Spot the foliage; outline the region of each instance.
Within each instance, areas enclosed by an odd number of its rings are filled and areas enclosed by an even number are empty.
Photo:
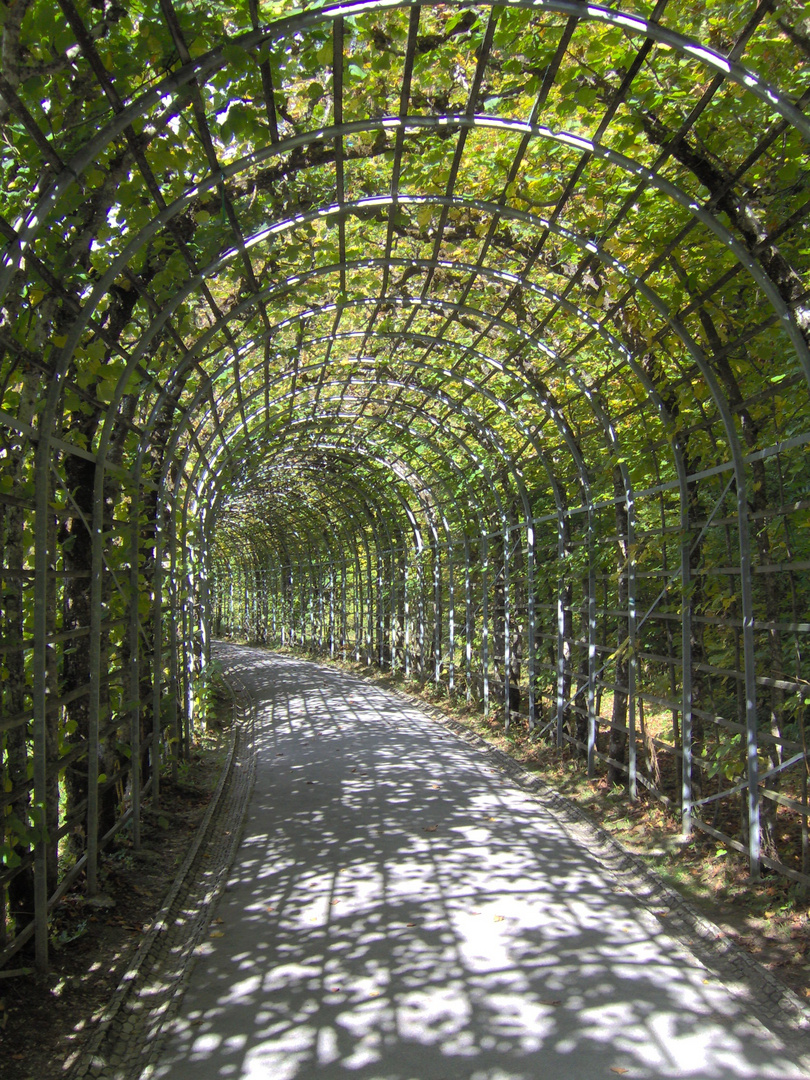
[[[608,756],[627,754],[624,692],[633,677],[636,713],[657,707],[680,738],[684,662],[692,675],[696,759],[712,761],[694,783],[716,782],[741,760],[726,725],[763,727],[774,764],[804,735],[809,546],[808,485],[807,128],[792,105],[803,94],[809,41],[803,5],[673,4],[647,32],[612,8],[584,8],[576,20],[542,5],[369,5],[350,14],[276,3],[16,2],[3,14],[0,98],[0,291],[0,497],[3,556],[0,749],[4,859],[19,862],[32,843],[33,749],[47,732],[46,836],[62,831],[84,844],[79,821],[99,748],[101,834],[160,765],[150,755],[155,727],[175,756],[187,753],[195,717],[207,724],[220,681],[207,656],[211,627],[257,640],[358,653],[448,680],[451,669],[475,693],[509,674],[525,695],[532,679],[546,721],[562,694],[565,732]],[[688,612],[692,628],[685,658],[678,625]]]

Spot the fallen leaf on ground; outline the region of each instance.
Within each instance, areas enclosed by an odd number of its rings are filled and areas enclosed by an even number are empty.
[[[274,911],[274,907],[272,906],[268,906],[264,909],[268,912],[272,912]]]
[[[629,1070],[625,1068],[619,1067],[611,1067],[611,1072],[621,1075],[626,1074]]]
[[[408,922],[410,923],[406,923],[406,926],[409,927],[413,927],[417,924],[413,922]]]
[[[495,914],[494,919],[495,922],[499,922],[504,921],[505,916],[501,915],[496,915]]]
[[[437,826],[433,825],[434,826],[429,826],[423,827],[425,831],[430,832],[434,832],[437,830]]]
[[[545,1000],[541,999],[539,1003],[548,1006],[559,1006],[563,1002],[560,1000]]]

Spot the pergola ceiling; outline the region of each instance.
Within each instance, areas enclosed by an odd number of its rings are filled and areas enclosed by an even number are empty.
[[[102,428],[76,418],[93,410],[107,417],[106,439],[123,444],[121,414],[142,454],[184,460],[215,484],[260,497],[326,470],[335,486],[386,487],[415,509],[433,506],[464,530],[471,501],[489,519],[524,486],[537,512],[560,501],[613,497],[612,469],[618,460],[636,488],[675,481],[674,445],[685,447],[687,471],[746,454],[789,440],[805,412],[807,376],[805,116],[807,37],[790,4],[687,8],[675,3],[624,11],[579,3],[511,3],[499,7],[353,3],[287,14],[285,5],[87,5],[15,4],[4,27],[5,214],[6,384],[29,348],[54,375],[41,423],[69,444],[83,435],[103,449]],[[318,504],[308,496],[280,513],[285,525]],[[795,412],[773,403],[795,386]]]

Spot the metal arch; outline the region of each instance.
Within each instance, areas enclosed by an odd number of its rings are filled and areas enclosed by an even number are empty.
[[[532,283],[525,283],[525,287],[536,290],[542,295],[548,294],[561,303],[565,303],[565,310],[584,319],[593,332],[598,333],[609,347],[621,355],[644,385],[661,414],[662,408],[661,399],[654,385],[624,344],[602,326],[589,318],[575,305]],[[540,406],[551,415],[560,428],[560,417],[556,411],[551,410],[537,389],[523,374],[505,366],[501,361],[486,356],[486,361],[522,384]],[[499,319],[496,323],[507,331],[529,342],[558,364],[566,373],[570,373],[570,361],[558,360],[553,350],[519,327]],[[396,306],[405,306],[410,303],[420,303],[427,307],[445,308],[458,313],[489,317],[476,308],[458,306],[449,301],[432,300],[428,301],[407,300],[403,298],[389,297],[388,302]],[[662,301],[647,287],[643,285],[643,292],[676,333],[683,338],[683,329],[669,313]],[[275,325],[281,326],[318,312],[332,309],[333,305],[327,304],[320,308],[308,309],[304,313]],[[359,305],[370,305],[375,302],[369,298],[344,303],[344,307]],[[315,270],[312,274],[333,272],[338,268],[332,266]],[[697,357],[703,354],[690,349],[694,358],[703,371],[705,366]],[[231,363],[227,360],[214,373],[215,378]],[[448,347],[465,348],[448,339]],[[249,351],[252,346],[248,343],[240,349],[243,353]],[[484,358],[484,354],[475,351],[474,355]],[[253,297],[244,303],[253,303]],[[688,338],[684,344],[690,344]],[[396,331],[391,335],[397,337]]]
[[[673,184],[646,167],[625,156],[591,141],[520,121],[461,115],[443,119],[433,117],[383,118],[352,122],[337,128],[323,128],[271,146],[264,152],[274,156],[300,145],[357,132],[401,128],[414,130],[444,127],[451,123],[463,130],[476,126],[523,133],[531,137],[542,137],[580,149],[608,161],[667,195],[705,225],[731,251],[761,289],[786,327],[804,371],[806,380],[810,383],[810,349],[787,307],[769,277],[729,231],[711,214]],[[121,270],[148,239],[194,198],[222,182],[222,177],[209,177],[208,181],[191,189],[145,226],[111,263],[107,273],[100,278],[83,309],[89,318]],[[228,259],[239,256],[272,233],[271,226],[237,247],[224,251],[178,289],[170,304],[165,305],[145,336],[146,341],[161,326],[176,304],[218,270]],[[49,400],[58,396],[61,380],[86,324],[86,319],[77,319],[68,333],[55,369]],[[223,170],[228,175],[238,174],[240,161]],[[3,276],[0,271],[0,295],[4,293]],[[259,292],[251,295],[256,301],[263,295]],[[364,201],[366,206],[375,204],[373,199]]]
[[[499,439],[494,444],[514,476],[523,505],[529,544],[529,562],[533,568],[533,517],[529,499],[519,471],[511,461],[511,456],[504,448],[499,446]],[[530,719],[533,725],[534,717],[534,698],[533,693],[534,671],[534,632],[533,621],[530,617],[529,626],[529,665],[530,691]],[[509,684],[507,675],[504,682],[505,708],[508,716]],[[432,396],[449,403],[445,396],[435,391]],[[468,414],[468,420],[478,426],[478,422],[473,414]],[[505,512],[501,505],[499,513],[502,521],[506,521]],[[434,417],[423,414],[425,419],[431,423],[435,423]],[[462,406],[455,405],[455,409],[461,409],[465,415],[469,411]],[[260,389],[254,392],[254,396],[264,392]],[[497,490],[492,484],[492,491],[497,495]],[[485,677],[485,700],[487,682]],[[424,388],[420,387],[420,392],[425,393]],[[489,433],[489,439],[494,437]]]
[[[464,442],[454,435],[453,440],[464,452],[468,456],[478,464],[483,464],[482,460],[477,457]],[[311,430],[311,422],[304,419],[293,420],[292,425],[286,426],[282,434],[282,438],[286,437],[287,433],[291,427],[296,427],[301,426]],[[429,424],[436,424],[435,418],[423,411],[421,413],[423,419]],[[426,443],[434,453],[441,454],[442,452],[438,444],[432,443],[430,444]],[[411,472],[415,471],[412,463],[403,458],[401,460]],[[207,462],[207,468],[214,469],[216,461],[216,456]],[[353,443],[349,448],[354,453],[360,453],[360,449]],[[491,484],[490,489],[497,499],[497,489]],[[343,419],[355,415],[350,413],[344,413]],[[413,437],[421,440],[422,436],[414,432]],[[334,418],[334,414],[330,414],[324,420],[329,419],[330,421]],[[408,428],[398,424],[400,430],[409,430]],[[429,509],[426,505],[424,511],[427,517]],[[393,421],[389,420],[387,423],[391,426],[395,426]],[[256,396],[264,391],[260,389],[255,392]],[[414,494],[418,497],[418,491],[412,488]],[[261,412],[257,412],[255,416],[261,416]],[[386,447],[387,452],[390,457],[390,451]],[[201,461],[198,467],[202,467]],[[416,408],[410,411],[415,412]],[[375,430],[373,426],[371,430]]]
[[[747,528],[747,516],[744,498],[744,489],[741,495],[738,489],[738,515],[741,522],[744,517],[745,519]],[[735,474],[739,476],[741,468],[746,464],[742,456],[742,451],[738,444],[737,449],[737,456],[732,463],[735,471]],[[40,445],[37,446],[35,452],[37,460],[41,463],[44,459],[48,457],[48,448],[46,443],[44,451],[41,449]],[[102,474],[109,464],[103,456],[97,466],[97,477]],[[41,489],[38,489],[38,514],[42,507],[42,503],[39,497],[41,493]],[[731,414],[730,410],[727,410],[727,415],[733,429],[733,417]],[[751,628],[750,619],[746,616],[743,617],[747,628]],[[39,557],[39,553],[40,549],[38,549],[37,560],[37,568],[39,569],[41,565],[41,561]],[[113,414],[113,410],[111,407],[107,412],[108,421]],[[36,677],[39,678],[43,675],[42,671],[40,670]],[[94,556],[94,565],[99,565],[98,561]],[[44,628],[41,622],[38,627],[40,631]],[[170,544],[174,553],[176,545]],[[749,731],[749,756],[750,754],[750,729]],[[746,675],[749,671],[750,666],[746,666]],[[684,480],[679,471],[679,480]],[[41,689],[41,678],[37,685]],[[751,701],[750,695],[746,695],[749,702]],[[682,485],[682,492],[685,488],[685,482]],[[44,640],[40,633],[39,641]],[[727,423],[725,415],[723,418],[724,423]],[[752,678],[756,672],[752,670]],[[684,505],[682,501],[682,512],[684,509]],[[750,571],[749,573],[749,587],[750,585]],[[751,790],[753,790],[755,786],[753,783]],[[345,270],[345,261],[342,265]],[[742,530],[741,532],[741,544],[742,542]],[[38,662],[35,657],[35,665]],[[551,7],[551,5],[546,5],[547,7]],[[748,607],[751,608],[750,602]],[[722,396],[722,392],[718,386]],[[714,390],[712,390],[713,396],[714,394]],[[42,434],[46,434],[44,430]],[[687,517],[687,525],[688,523],[688,515]]]
[[[549,298],[553,298],[555,302],[559,303],[564,306],[564,309],[569,309],[568,306],[570,302],[563,300],[563,298],[556,296],[549,290],[542,289],[543,287],[535,285],[534,283],[526,281],[519,281],[525,287],[531,289],[540,293],[540,295],[545,295]],[[651,290],[648,290],[647,287],[642,287],[641,291],[643,295],[644,295],[654,303],[657,310],[663,315],[661,311],[660,300],[656,304],[651,295]],[[472,270],[474,273],[484,275],[482,276],[487,276],[489,272],[488,268],[477,267],[479,268],[468,267],[468,269]],[[603,261],[610,262],[611,264],[618,265],[615,260],[607,259],[606,261],[604,258],[604,253],[598,252],[599,258],[603,258]],[[667,320],[673,327],[677,331],[677,327],[674,326],[672,321],[671,316],[664,315],[663,317],[667,318]],[[622,351],[625,356],[629,355],[625,347],[622,347]],[[639,283],[637,277],[633,283],[639,288],[640,283]],[[612,343],[615,348],[617,343],[614,337]],[[587,323],[592,326],[592,330],[594,328],[592,323],[587,318]],[[599,332],[604,336],[604,330],[600,328]],[[128,372],[122,377],[122,381],[128,376]],[[577,309],[578,313],[582,317],[581,309]],[[229,313],[229,318],[233,317],[234,312]],[[633,366],[636,369],[636,373],[638,373],[638,368],[634,363]],[[251,302],[258,298],[254,297],[250,297]],[[542,226],[542,218],[537,223]],[[321,211],[321,216],[328,211]],[[513,275],[506,277],[510,277],[515,280]],[[527,217],[531,217],[529,214]],[[593,247],[590,244],[589,247]],[[454,264],[457,265],[462,265],[460,264]],[[573,304],[571,307],[573,308]],[[108,412],[109,415],[109,409]]]
[[[108,418],[110,414],[108,411]]]
[[[502,6],[555,12],[578,20],[603,22],[663,44],[713,69],[724,77],[734,81],[780,115],[806,139],[810,139],[810,122],[784,95],[735,61],[731,61],[710,48],[644,18],[594,4],[580,3],[575,0],[507,0]],[[48,209],[56,200],[98,156],[103,148],[125,131],[132,122],[188,84],[209,77],[227,64],[221,45],[207,54],[187,64],[126,106],[70,160],[40,200],[23,228],[17,227],[20,255],[36,234],[37,228],[46,218]],[[377,10],[381,3],[365,0],[349,1],[341,4],[286,17],[265,28],[239,35],[232,40],[247,51],[320,22]],[[0,271],[0,295],[4,295],[8,275],[15,266],[7,250]],[[439,0],[427,0],[427,4],[417,5],[411,0],[393,2],[385,1],[384,8],[431,6]],[[233,172],[224,169],[220,182]]]
[[[429,504],[424,504],[424,508],[432,534],[436,537],[436,532],[435,527],[432,522],[432,512]],[[443,519],[445,530],[447,537],[447,542],[446,547],[450,548],[451,543],[448,526],[446,520],[440,510],[440,514]],[[417,540],[417,550],[421,549],[423,546],[419,541],[418,534],[415,534],[415,540]],[[385,459],[379,459],[381,463],[388,465]],[[403,503],[404,508],[408,511],[407,503]],[[466,549],[466,535],[465,537],[465,551]]]
[[[533,528],[529,523],[531,520],[531,513],[527,511],[527,527],[530,531],[528,535],[530,536],[530,549],[533,545]],[[530,694],[530,713],[533,721],[533,702],[531,699],[533,696],[533,681],[532,679]],[[543,460],[545,460],[542,450],[537,445],[533,438],[531,438],[539,457]],[[574,458],[578,458],[578,453],[575,447],[571,446],[570,437],[568,446],[572,449]],[[533,620],[530,615],[529,623],[530,629],[530,637],[533,637]],[[530,649],[531,662],[533,666],[534,649],[532,645]],[[558,427],[560,426],[560,419],[559,414],[555,414],[555,421]],[[555,489],[555,496],[559,509],[559,497],[556,493],[556,486]],[[472,385],[473,381],[467,377],[467,385]],[[499,407],[503,408],[503,403],[498,402]],[[424,388],[420,387],[420,392],[424,392]],[[505,692],[508,694],[508,685]],[[530,553],[530,561],[533,559]],[[593,618],[589,621],[593,624]],[[277,376],[280,379],[284,376]],[[523,433],[528,437],[528,433]],[[567,433],[568,432],[564,432],[564,437]],[[494,402],[498,400],[493,398]],[[561,536],[562,534],[562,525],[561,527]],[[593,650],[591,652],[593,656]]]
[[[702,215],[690,201],[688,195],[678,191],[668,181],[661,180],[665,190],[672,193],[677,191],[676,201],[685,206],[717,234],[719,239],[725,243],[734,253],[741,265],[750,270],[754,279],[768,298],[772,306],[782,320],[792,320],[780,296],[770,286],[766,274],[753,265],[753,260],[744,251],[728,230],[718,225],[712,215]],[[134,367],[151,337],[156,333],[181,300],[185,299],[197,286],[218,270],[227,259],[240,254],[240,249],[232,248],[217,257],[194,278],[190,278],[184,285],[178,288],[171,302],[167,302],[161,310],[159,317],[151,323],[148,332],[141,339],[140,345],[131,358],[130,363]],[[672,315],[664,315],[661,310],[660,299],[656,302],[652,301],[652,291],[620,264],[618,260],[607,257],[600,247],[589,240],[583,246],[612,268],[619,269],[628,278],[632,278],[634,286],[648,299],[678,334],[677,322]],[[270,286],[248,297],[235,308],[228,312],[227,318],[222,319],[195,343],[195,349],[202,348],[205,340],[209,340],[213,337],[220,325],[224,326],[240,312],[270,295],[276,288],[281,289],[288,287],[289,280],[280,286]],[[118,276],[122,267],[130,260],[125,256],[131,245],[127,245],[122,254],[113,262],[109,271],[96,287],[84,310],[91,314],[95,308],[94,295],[99,299],[106,293],[109,286]],[[564,298],[555,296],[550,291],[544,292],[542,287],[511,274],[502,274],[504,280],[522,286],[554,300],[562,305]],[[84,323],[78,320],[73,327],[63,348],[63,369],[67,364],[67,358],[78,343],[84,328]],[[794,343],[800,361],[805,370],[806,377],[810,383],[810,352],[804,339],[796,327],[797,338]],[[329,216],[340,211],[340,206],[328,206],[315,214],[301,215],[289,220],[288,227],[293,227],[303,221]],[[502,216],[510,216],[518,220],[526,220],[543,228],[543,219],[516,211],[512,216],[501,210]],[[389,196],[356,201],[356,208],[377,204],[390,205],[392,201]],[[273,234],[273,228],[269,227],[244,243],[247,248]],[[486,276],[493,272],[487,267],[468,267],[472,272]],[[418,197],[420,201],[442,205],[446,202],[442,198]],[[358,260],[356,265],[375,265],[375,261]],[[121,380],[131,377],[132,371],[128,365]],[[58,379],[52,385],[52,397],[58,392]],[[293,278],[298,282],[308,274],[293,274]],[[637,166],[636,170],[630,170],[640,176],[639,170],[644,172],[643,166]],[[510,123],[517,124],[516,130],[522,130],[522,125],[515,121]],[[396,265],[397,260],[386,260],[391,264]],[[139,239],[143,237],[146,227],[139,235]],[[319,269],[323,273],[328,272],[327,268]],[[395,298],[387,296],[387,303]],[[342,213],[351,213],[348,208]],[[588,324],[595,328],[589,320]],[[791,332],[793,340],[795,335]]]
[[[348,514],[347,521],[354,521],[355,513],[358,507],[363,507],[365,523],[371,526],[376,550],[384,550],[383,539],[378,528],[378,521],[384,533],[388,549],[392,546],[387,514],[381,513],[382,502],[372,500],[368,489],[344,480],[343,488],[347,488],[354,492],[354,498],[351,503],[347,500],[342,501],[343,510]],[[309,551],[312,528],[305,529],[304,545]],[[310,578],[314,580],[313,563],[309,553],[307,557]],[[212,505],[209,515],[213,522],[216,517],[216,507]],[[328,550],[330,563],[334,555],[330,546]],[[303,545],[296,541],[295,546],[300,551]],[[299,553],[298,562],[299,568],[302,560]],[[377,510],[377,514],[371,513],[374,506]],[[325,514],[322,520],[330,520]],[[356,534],[358,526],[354,526]],[[306,504],[311,507],[311,501]],[[255,627],[258,631],[258,622]]]
[[[747,521],[745,513],[745,496],[738,494],[738,513],[740,533],[744,622],[744,638],[746,650],[746,695],[749,731],[749,774],[756,770],[756,701],[755,670],[751,666],[753,659],[753,615],[750,576],[750,542],[747,537]],[[717,382],[704,360],[702,352],[683,327],[670,316],[670,324],[684,342],[704,375],[723,421],[733,450],[737,435],[727,405]],[[752,805],[749,809],[752,825],[750,830],[752,850],[751,862],[758,864],[758,855],[753,855],[753,848],[758,847],[757,828],[757,808]],[[738,493],[744,490],[741,471],[742,455],[737,442],[736,450],[735,471],[738,477]],[[752,792],[756,793],[756,785],[752,774],[750,780]],[[645,285],[643,289],[644,294],[652,298],[652,291]],[[656,297],[656,309],[660,311],[660,300]],[[391,303],[399,303],[395,298],[391,298]],[[444,306],[451,306],[444,302]]]
[[[369,488],[369,481],[367,477],[362,486],[344,478],[342,482],[342,489],[346,488],[355,493],[355,499],[364,502],[370,501],[370,491],[374,494],[375,498],[372,505],[376,510],[376,516],[379,520],[386,535],[386,546],[384,550],[378,537],[376,548],[378,565],[383,551],[393,551],[394,545],[389,520],[392,513],[392,509],[388,502],[379,497],[379,492],[373,485]],[[310,462],[301,462],[297,468],[296,474],[305,477],[309,474],[314,477],[316,467]],[[378,599],[377,603],[378,617],[378,632],[381,649],[382,645],[382,636],[379,624],[379,619],[381,612],[381,597],[378,590]],[[395,525],[398,532],[402,536],[402,527],[398,518],[391,516],[391,523]],[[329,552],[330,566],[333,560],[333,553],[330,547]],[[401,493],[396,492],[400,502],[402,499]],[[381,654],[378,658],[378,663],[383,663]],[[323,497],[322,502],[325,504],[330,501]],[[372,521],[375,515],[371,515]]]
[[[497,404],[499,408],[506,411],[511,414],[516,423],[523,429],[522,422],[513,411],[508,409],[508,407],[488,391],[484,390],[481,391],[484,396],[491,400],[493,404]],[[168,469],[168,463],[172,455],[171,445],[176,445],[180,437],[182,426],[176,430],[171,443],[167,447],[166,460],[167,464],[164,465],[164,475]],[[538,456],[542,456],[542,450],[528,429],[524,429],[523,434],[526,439],[533,442]],[[285,376],[282,372],[273,379],[270,385],[283,380]],[[202,403],[200,399],[201,397],[199,391],[197,397],[191,404],[195,407]],[[414,389],[421,393],[425,393],[425,388],[421,386],[415,386]],[[227,360],[219,370],[224,370],[228,365]],[[472,380],[468,378],[467,385],[474,385]],[[204,423],[204,413],[200,418],[200,423]],[[261,392],[266,388],[262,387]],[[384,385],[378,383],[375,385]],[[256,391],[253,396],[259,391]],[[414,363],[409,361],[408,363]],[[317,367],[317,365],[312,366]]]

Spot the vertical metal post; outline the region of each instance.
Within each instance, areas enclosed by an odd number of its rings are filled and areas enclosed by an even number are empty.
[[[334,660],[336,648],[336,622],[335,599],[335,569],[331,551],[330,550],[329,579],[329,627],[328,634],[330,659]]]
[[[372,663],[375,617],[374,578],[370,547],[364,531],[363,536],[366,559],[367,614],[367,621],[365,627],[365,662],[367,666]]]
[[[377,661],[378,665],[382,670],[384,663],[384,644],[383,640],[384,632],[384,588],[383,565],[382,555],[378,541],[376,550],[377,572]]]
[[[160,738],[163,677],[163,515],[165,510],[162,498],[159,498],[155,524],[155,552],[153,590],[153,624],[152,713],[151,774],[152,787],[151,792],[152,810],[158,810],[160,802]],[[183,632],[183,648],[185,649],[186,634]],[[175,682],[175,694],[178,686]],[[171,511],[173,518],[174,512],[173,507]]]
[[[408,552],[406,547],[403,565],[403,602],[404,624],[404,673],[406,680],[410,678],[410,637],[409,582]]]
[[[347,656],[348,622],[347,593],[347,568],[344,548],[341,544],[341,647],[342,659],[345,664]]]
[[[49,565],[48,553],[50,484],[50,441],[42,429],[35,453],[35,507],[34,530],[35,558],[33,649],[33,732],[34,736],[33,759],[34,805],[38,834],[34,850],[34,888],[35,962],[37,971],[44,974],[48,968],[48,903],[46,815],[47,789],[47,653],[48,643],[47,606]]]
[[[636,703],[637,681],[637,596],[635,506],[631,487],[625,476],[627,513],[628,579],[627,589],[628,601],[628,644],[629,648],[628,669],[628,791],[631,801],[637,800]]]
[[[324,613],[324,571],[322,563],[319,563],[318,570],[318,644],[319,654],[323,654],[325,650],[324,645],[325,636],[324,631],[325,622]]]
[[[511,719],[510,699],[511,663],[511,607],[510,584],[510,552],[509,547],[511,540],[508,520],[504,514],[502,518],[503,552],[503,586],[504,608],[504,648],[503,663],[504,677],[503,681],[505,732],[509,731]]]
[[[747,766],[748,792],[748,814],[749,872],[752,880],[758,880],[760,875],[761,836],[759,782],[757,699],[756,676],[756,661],[754,631],[754,610],[752,580],[752,565],[746,489],[741,463],[736,472],[737,490],[737,507],[740,555],[740,580],[743,636]]]
[[[593,777],[595,768],[596,731],[595,696],[596,668],[596,597],[595,562],[595,525],[592,505],[589,498],[588,511],[587,539],[588,577],[587,618],[588,628],[588,676],[587,699],[588,722],[587,763],[588,776]]]
[[[355,564],[355,587],[354,591],[355,611],[354,629],[355,645],[355,662],[360,663],[361,647],[363,639],[365,623],[364,624],[363,583],[359,557],[356,557]]]
[[[454,564],[453,548],[448,532],[447,549],[448,588],[448,689],[451,695],[454,691],[455,655],[455,599]]]
[[[389,644],[390,656],[390,673],[395,674],[398,668],[397,659],[397,648],[400,638],[399,611],[397,589],[397,574],[399,549],[393,545],[389,562],[389,574],[390,618],[390,640]]]
[[[564,741],[564,723],[566,702],[565,683],[565,608],[566,587],[565,570],[566,546],[566,525],[564,515],[560,513],[557,519],[557,545],[559,569],[559,577],[557,583],[557,651],[556,705],[557,735],[556,739],[557,747],[562,749]]]
[[[526,557],[527,633],[528,668],[527,673],[529,687],[528,696],[529,731],[533,730],[536,724],[536,684],[537,680],[536,663],[536,640],[535,579],[535,536],[533,519],[529,518],[526,522],[526,534],[527,538]]]
[[[419,679],[421,685],[425,680],[426,627],[425,610],[424,549],[417,557],[416,565],[417,577],[417,627],[419,654]]]
[[[465,667],[466,689],[466,700],[469,705],[472,695],[472,663],[474,630],[473,619],[473,607],[469,541],[465,533],[464,540],[465,564]]]
[[[170,575],[168,593],[168,659],[170,686],[170,692],[167,698],[167,704],[169,708],[169,721],[173,739],[179,739],[181,730],[181,712],[180,714],[178,659],[180,655],[180,644],[178,638],[177,611],[177,561],[176,524],[174,515],[171,516],[169,527],[171,549],[170,562]],[[182,729],[187,750],[190,744],[190,712],[184,709]]]
[[[481,559],[481,587],[482,591],[481,604],[482,619],[481,650],[482,686],[483,710],[485,717],[489,712],[489,671],[488,610],[488,535],[483,531],[480,539]]]
[[[141,845],[141,758],[140,735],[140,678],[139,659],[140,655],[139,622],[140,514],[141,458],[137,458],[130,510],[131,516],[129,586],[129,699],[130,721],[130,780],[133,846],[137,851]]]
[[[103,567],[104,470],[102,462],[97,460],[94,485],[91,548],[90,638],[89,643],[90,688],[88,706],[87,793],[86,882],[88,895],[93,896],[98,892],[99,812],[100,703],[103,599],[102,575]]]
[[[682,830],[685,837],[692,834],[692,716],[693,700],[692,677],[692,602],[690,551],[690,527],[686,485],[682,484],[681,492],[680,515],[681,542],[680,549],[681,589],[681,630],[682,673],[681,736],[682,762]]]
[[[440,548],[438,536],[435,529],[432,529],[433,583],[433,628],[434,682],[437,686],[441,680],[442,632],[441,609],[441,579]]]

